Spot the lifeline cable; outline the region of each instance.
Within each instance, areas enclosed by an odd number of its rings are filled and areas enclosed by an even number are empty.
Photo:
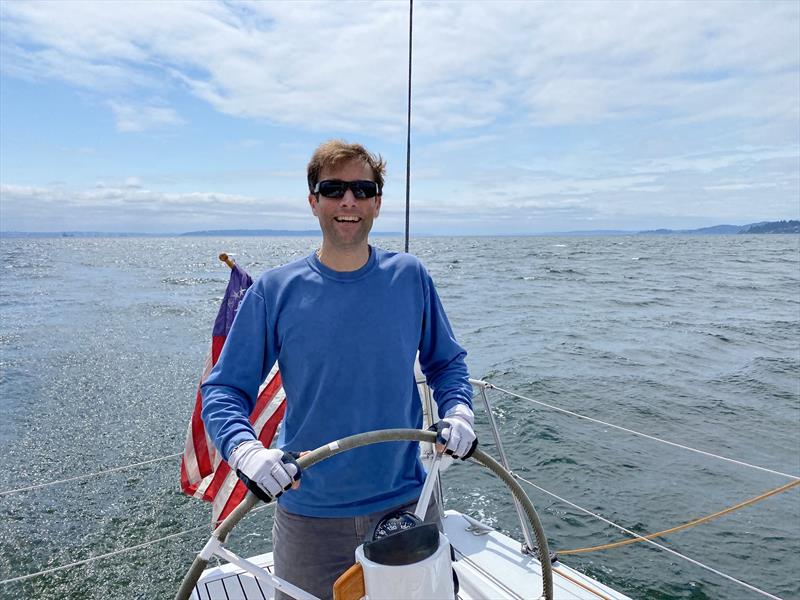
[[[800,477],[730,458],[677,443],[616,425],[521,395],[482,380],[471,380],[471,383],[501,392],[517,398],[541,405],[547,408],[599,424],[682,449],[739,465],[788,478],[800,482]],[[0,492],[0,497],[23,491],[27,491],[61,483],[92,477],[181,456],[182,452],[171,455],[128,465],[117,467],[91,474],[77,476],[65,479]]]
[[[773,489],[735,505],[714,513],[671,528],[637,538],[629,539],[596,546],[562,551],[558,551],[558,555],[573,555],[614,548],[632,544],[651,539],[678,532],[728,514],[756,503],[767,498],[778,494],[800,485],[800,481],[794,481]]]
[[[522,481],[542,492],[576,509],[634,537],[639,538],[649,544],[676,556],[730,581],[773,600],[782,600],[781,598],[763,590],[702,563],[692,558],[678,552],[664,545],[653,541],[616,523],[565,499],[552,492],[545,489],[513,472],[513,477]]]
[[[547,408],[599,424],[672,446],[742,466],[785,477],[796,481],[800,480],[800,477],[730,458],[677,443],[616,425],[521,395],[499,387],[482,380],[470,380],[473,384],[496,390],[505,394],[543,406]],[[60,480],[0,492],[0,497],[19,492],[26,491],[75,480],[96,476],[181,456],[182,452],[142,462],[114,468],[92,474],[82,475]]]
[[[44,575],[50,574],[78,566],[82,566],[93,562],[114,556],[131,552],[171,539],[180,537],[188,533],[209,527],[208,523],[200,526],[195,527],[172,534],[153,540],[113,551],[100,555],[93,556],[88,558],[51,568],[32,573],[3,580],[0,580],[0,585],[23,581]],[[251,512],[254,513],[270,507],[274,508],[275,504],[265,505],[254,508]],[[212,528],[222,522],[222,519],[211,523]]]
[[[53,573],[77,566],[85,565],[95,561],[126,553],[147,547],[166,540],[176,538],[195,530],[208,527],[208,524],[166,536],[165,537],[124,548],[100,555],[93,556],[86,559],[40,571],[0,581],[0,585],[24,581],[39,576]]]
[[[9,490],[0,492],[0,497],[15,493],[37,489],[54,485],[102,475],[127,469],[141,466],[174,458],[181,456],[182,452],[171,455],[131,464],[112,468],[94,473],[75,476],[68,478]]]
[[[775,470],[763,467],[694,448],[660,438],[590,417],[512,392],[496,386],[487,382],[482,381],[478,383],[490,389],[495,389],[514,397],[521,399],[573,416],[635,435],[707,456],[765,472],[777,475],[794,480],[800,480],[800,477]]]

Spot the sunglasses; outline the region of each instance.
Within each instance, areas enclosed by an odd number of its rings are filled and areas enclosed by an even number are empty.
[[[348,188],[352,191],[353,195],[356,199],[367,199],[376,197],[380,192],[377,182],[363,180],[353,181],[331,180],[324,180],[317,183],[314,189],[314,194],[320,194],[325,197],[335,199],[343,198]]]

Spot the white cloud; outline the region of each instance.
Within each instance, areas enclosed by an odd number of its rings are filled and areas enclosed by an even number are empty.
[[[422,3],[415,7],[414,124],[421,131],[447,131],[481,127],[513,112],[524,122],[542,125],[592,123],[645,116],[678,119],[775,118],[794,123],[798,117],[798,5],[794,3],[633,3],[601,2],[510,2]],[[60,2],[2,3],[4,70],[13,75],[66,81],[105,94],[135,88],[153,95],[161,87],[185,88],[223,113],[300,127],[307,130],[334,129],[394,136],[402,131],[405,119],[407,11],[404,3],[287,3],[147,2],[82,3]],[[173,122],[177,116],[151,106],[144,123]],[[135,129],[140,122],[122,117],[120,127]]]
[[[257,222],[270,223],[279,220],[288,228],[296,228],[304,221],[307,228],[310,222],[307,216],[308,209],[303,202],[285,198],[265,199],[251,196],[210,192],[165,192],[146,189],[137,178],[128,178],[120,184],[99,182],[94,188],[73,190],[64,186],[28,186],[0,184],[0,210],[3,230],[60,230],[151,231],[180,232],[195,228],[208,228],[208,223],[216,223],[215,228],[262,227]]]
[[[138,105],[113,101],[109,104],[115,116],[117,130],[121,132],[138,132],[160,128],[166,125],[178,125],[184,122],[171,107]]]
[[[758,183],[738,181],[740,182],[735,182],[706,186],[703,188],[708,191],[732,191],[756,189],[771,189],[776,188],[780,185],[776,182],[756,182]]]
[[[528,165],[523,162],[498,169],[487,168],[435,183],[435,188],[417,180],[412,212],[418,222],[423,220],[431,231],[444,230],[460,220],[460,224],[476,222],[488,230],[503,231],[510,227],[515,231],[524,231],[526,222],[537,220],[543,223],[539,230],[594,228],[593,223],[602,222],[608,228],[692,227],[727,222],[743,224],[766,219],[796,218],[800,217],[800,190],[796,169],[800,156],[800,150],[789,147],[740,147],[733,150],[661,157],[657,160],[607,157],[599,150],[586,158],[586,163],[600,165],[596,171],[588,171],[580,165],[572,168],[567,164]],[[776,161],[788,161],[787,166],[771,166]]]
[[[415,4],[412,217],[426,218],[427,230],[454,230],[464,221],[503,229],[535,220],[566,230],[565,222],[642,222],[684,216],[740,222],[797,216],[800,109],[800,6],[795,2],[756,3],[598,2],[424,2]],[[403,163],[396,154],[405,141],[408,6],[401,2],[0,2],[0,47],[4,76],[66,83],[79,89],[91,106],[108,107],[120,132],[174,129],[173,156],[181,157],[180,144],[195,144],[194,127],[175,128],[197,114],[197,100],[237,120],[221,119],[204,128],[204,142],[224,149],[211,160],[166,165],[131,150],[122,166],[112,160],[113,139],[80,140],[97,158],[46,176],[74,186],[3,186],[3,217],[37,225],[53,214],[66,223],[79,208],[87,218],[129,225],[142,215],[161,229],[258,226],[249,220],[268,218],[274,228],[313,227],[302,199],[309,132],[375,138],[392,153],[391,187],[379,224],[382,229],[402,229]],[[17,181],[35,182],[20,169],[10,175]],[[153,186],[199,190],[194,192],[156,191]],[[142,175],[126,181],[120,174],[133,171]],[[90,181],[113,179],[91,189]],[[281,197],[263,199],[264,190]]]

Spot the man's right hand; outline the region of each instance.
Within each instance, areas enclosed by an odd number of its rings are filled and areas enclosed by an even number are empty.
[[[279,449],[266,449],[260,441],[252,440],[240,444],[231,455],[228,461],[231,467],[244,482],[250,490],[265,502],[270,502],[292,487],[294,483],[300,480],[301,472],[299,467],[292,456]]]

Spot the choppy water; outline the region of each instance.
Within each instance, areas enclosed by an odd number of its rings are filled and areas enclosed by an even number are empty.
[[[412,248],[429,266],[460,341],[468,350],[472,374],[536,399],[657,436],[788,473],[800,474],[800,238],[796,236],[724,236],[720,237],[428,238],[413,240]],[[227,270],[216,258],[218,251],[230,251],[253,275],[311,251],[317,239],[79,239],[0,239],[0,462],[0,491],[176,453],[182,445],[211,325],[227,280]],[[785,483],[785,479],[683,451],[493,393],[499,423],[514,470],[545,488],[634,530],[654,532],[711,513]],[[0,580],[148,541],[208,522],[209,508],[179,494],[177,459],[86,481],[0,497]],[[800,495],[797,488],[739,512],[665,538],[670,547],[785,598],[800,598]],[[1,598],[142,599],[170,597],[207,533],[198,532],[87,566],[0,588]],[[673,556],[639,544],[564,560],[636,598],[673,599],[749,598],[756,596]],[[517,535],[516,517],[500,484],[474,465],[460,465],[444,475],[448,503]],[[576,548],[620,539],[614,530],[530,488],[554,549]],[[234,533],[233,549],[247,556],[270,548],[270,515],[250,516]],[[478,410],[479,436],[489,441],[485,416]],[[399,250],[401,239],[377,240],[382,247]]]

